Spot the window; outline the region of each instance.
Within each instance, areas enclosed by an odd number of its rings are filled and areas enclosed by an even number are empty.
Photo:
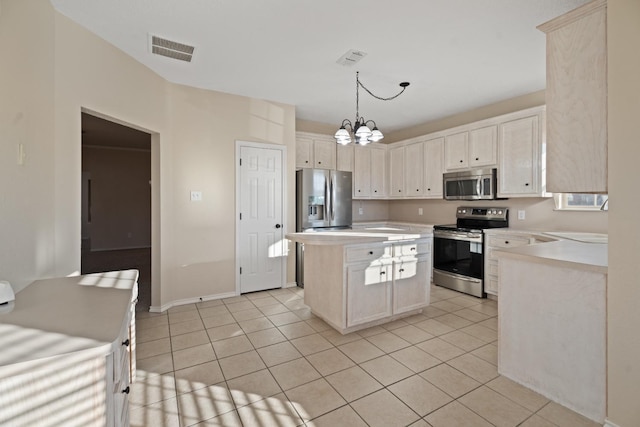
[[[557,210],[570,210],[593,211],[608,210],[608,204],[604,204],[608,199],[608,195],[604,194],[592,194],[570,193],[554,193],[555,204]]]

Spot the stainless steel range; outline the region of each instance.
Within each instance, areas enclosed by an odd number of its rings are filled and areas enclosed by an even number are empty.
[[[457,209],[456,224],[434,226],[434,263],[433,280],[434,284],[482,298],[486,297],[484,290],[484,229],[508,227],[508,208],[462,206]]]

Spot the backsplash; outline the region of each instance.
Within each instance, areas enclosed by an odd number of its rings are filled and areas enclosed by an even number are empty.
[[[445,224],[455,222],[455,212],[457,207],[462,205],[508,207],[510,228],[530,230],[560,231],[575,231],[599,233],[608,233],[608,212],[599,211],[595,212],[556,211],[553,198],[516,198],[504,200],[478,201],[410,200],[353,200],[353,222],[382,220],[432,224]],[[525,220],[518,220],[518,210],[525,210]],[[423,215],[418,215],[419,208],[423,209]],[[360,207],[363,213],[359,214]]]

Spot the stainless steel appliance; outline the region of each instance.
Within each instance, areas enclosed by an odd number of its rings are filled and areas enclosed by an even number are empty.
[[[316,169],[301,169],[296,172],[296,228],[297,232],[314,231],[323,231],[350,228],[352,224],[352,173],[343,171]],[[297,244],[297,257],[296,280],[298,285],[303,287],[304,266],[303,268],[304,249],[303,245]]]
[[[486,169],[476,169],[467,171],[447,173],[443,174],[444,188],[444,198],[447,200],[474,200],[497,199],[497,169],[493,168]]]
[[[463,206],[457,208],[456,224],[434,226],[434,261],[433,280],[434,284],[482,298],[486,297],[484,290],[484,229],[508,227],[508,208],[490,207],[486,208]]]

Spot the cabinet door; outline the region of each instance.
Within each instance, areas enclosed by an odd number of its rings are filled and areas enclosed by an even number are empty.
[[[336,157],[337,143],[334,141],[314,140],[313,145],[313,152],[314,166],[315,168],[330,169],[335,169],[336,163]]]
[[[420,257],[404,257],[393,263],[393,315],[425,307],[429,304],[430,286],[429,280],[430,276],[431,264],[430,257],[426,256]]]
[[[425,158],[424,149],[424,143],[421,142],[408,145],[405,148],[405,169],[404,173],[405,183],[405,192],[406,196],[413,197],[424,196],[424,180],[425,176],[424,167]]]
[[[606,2],[590,2],[585,5],[540,26],[541,30],[547,33],[547,77],[546,94],[548,163],[547,168],[547,187],[550,192],[583,193],[608,193],[607,174],[607,146],[607,15]]]
[[[336,169],[342,171],[347,171],[354,172],[354,144],[349,144],[345,145],[337,144],[337,154]]]
[[[367,262],[353,265],[347,267],[347,327],[348,327],[384,318],[392,315],[391,292],[391,270],[390,265],[371,264]]]
[[[502,197],[528,196],[539,195],[539,174],[542,173],[541,168],[539,146],[539,117],[535,115],[506,122],[500,125],[500,161],[498,191],[498,195]]]
[[[497,126],[495,125],[469,131],[469,166],[471,167],[492,166],[497,164]]]
[[[405,147],[395,147],[389,150],[390,170],[390,197],[397,198],[405,197],[404,187],[405,165],[404,163]]]
[[[446,170],[450,170],[463,169],[469,167],[468,156],[468,132],[465,132],[449,135],[445,137],[445,166]]]
[[[387,197],[386,186],[387,188],[386,179],[386,150],[383,148],[370,147],[371,155],[370,175],[371,189],[370,194],[372,197],[383,198]]]
[[[371,193],[371,150],[368,148],[357,145],[354,148],[354,174],[353,197],[357,199],[358,198],[369,197]]]
[[[311,139],[303,138],[298,138],[296,141],[296,168],[309,168],[313,167],[313,142]]]
[[[443,198],[443,182],[444,160],[444,138],[438,138],[424,142],[425,160],[425,182],[424,186],[425,190],[425,197],[432,198]]]

